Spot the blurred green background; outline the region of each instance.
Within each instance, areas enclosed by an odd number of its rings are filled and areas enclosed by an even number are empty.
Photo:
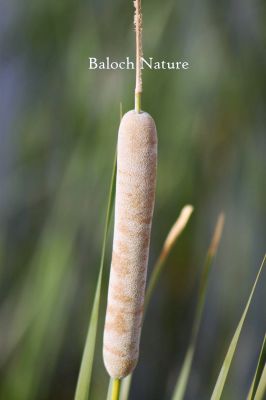
[[[0,2],[0,289],[0,398],[4,400],[64,400],[73,399],[97,277],[107,195],[118,130],[120,100],[125,111],[133,108],[135,76],[133,71],[88,71],[88,57],[123,59],[128,56],[134,58],[133,6],[131,1],[34,0]],[[158,183],[149,265],[151,269],[171,226],[186,203],[194,204],[195,211],[187,228],[168,260],[167,269],[157,288],[143,328],[140,360],[134,375],[131,399],[170,399],[185,351],[191,327],[198,279],[218,213],[222,210],[226,213],[225,231],[211,277],[206,306],[187,396],[188,400],[209,399],[228,345],[240,316],[265,249],[266,213],[265,171],[266,81],[266,3],[258,0],[228,1],[201,0],[175,1],[143,0],[144,55],[156,59],[189,61],[191,68],[186,71],[144,71],[143,108],[153,116],[157,125],[159,142]],[[224,400],[244,399],[251,382],[265,328],[265,276],[264,272],[245,325],[238,350],[224,394]],[[98,342],[91,397],[96,400],[104,399],[108,382],[101,355],[102,333]],[[104,280],[105,292],[107,287],[111,245],[110,236]],[[101,333],[106,300],[103,296],[100,326]]]

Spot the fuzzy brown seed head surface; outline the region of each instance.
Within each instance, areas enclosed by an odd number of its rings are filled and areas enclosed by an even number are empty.
[[[113,241],[113,250],[109,285],[108,298],[104,335],[104,346],[103,353],[105,366],[110,376],[116,378],[126,377],[135,368],[138,359],[141,330],[149,250],[151,225],[153,213],[155,196],[157,157],[157,136],[155,123],[150,115],[144,112],[138,113],[133,110],[124,115],[119,128],[117,158],[117,171],[114,236]]]

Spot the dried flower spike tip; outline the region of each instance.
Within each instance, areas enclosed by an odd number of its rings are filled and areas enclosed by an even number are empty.
[[[142,93],[142,78],[141,61],[142,56],[143,58],[142,37],[142,18],[141,5],[141,1],[139,0],[135,0],[134,3],[135,11],[134,22],[136,34],[136,82],[135,93],[138,94]]]

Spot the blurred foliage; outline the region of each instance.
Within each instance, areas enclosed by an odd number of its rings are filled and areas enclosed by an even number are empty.
[[[97,278],[107,193],[116,143],[120,100],[125,111],[133,107],[134,75],[131,71],[88,71],[88,57],[121,59],[134,56],[133,10],[132,1],[29,1],[10,0],[0,4],[0,221],[0,398],[7,400],[67,400],[73,398]],[[211,276],[206,311],[201,330],[187,399],[209,398],[228,342],[241,311],[256,270],[264,253],[266,205],[265,179],[266,33],[265,3],[261,0],[216,2],[212,0],[179,2],[143,1],[145,57],[172,60],[188,60],[191,66],[188,71],[144,71],[143,108],[152,114],[157,124],[159,142],[158,186],[152,237],[150,265],[154,262],[170,227],[184,204],[191,203],[195,208],[192,222],[169,258],[167,272],[161,281],[150,308],[142,336],[140,361],[133,379],[132,399],[156,400],[170,397],[187,347],[195,300],[195,285],[217,214],[222,210],[226,213],[226,226],[215,270]],[[225,399],[242,399],[247,392],[252,380],[265,329],[260,305],[265,303],[265,292],[260,284],[240,342],[240,346],[225,393]],[[99,337],[93,383],[93,399],[104,399],[108,378],[101,359],[101,337]],[[106,290],[108,274],[106,267],[103,285]],[[102,303],[101,319],[105,308],[105,297]]]

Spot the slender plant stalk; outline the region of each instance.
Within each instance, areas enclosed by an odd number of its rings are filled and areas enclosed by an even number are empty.
[[[244,322],[251,302],[259,279],[265,262],[266,253],[262,262],[255,281],[253,286],[248,300],[243,313],[239,322],[236,330],[230,344],[225,358],[217,380],[210,400],[220,400],[227,377],[232,361],[238,342]]]
[[[113,379],[112,388],[112,395],[111,400],[119,400],[120,398],[121,381],[120,379]]]
[[[181,211],[180,215],[167,236],[163,246],[162,250],[154,267],[149,281],[146,293],[145,300],[145,312],[150,302],[153,292],[157,284],[162,272],[169,254],[174,245],[178,238],[181,234],[186,226],[189,219],[193,211],[193,207],[190,205],[186,205]]]
[[[75,396],[75,400],[87,400],[89,395],[91,380],[93,362],[96,342],[96,338],[98,326],[98,321],[100,301],[101,290],[103,269],[105,257],[107,237],[111,222],[111,217],[113,208],[115,192],[116,164],[116,152],[115,154],[108,199],[106,215],[102,248],[101,255],[100,267],[95,295],[91,314],[87,336],[84,350],[79,374]],[[121,104],[120,106],[120,114],[121,112]]]
[[[140,113],[141,111],[141,93],[136,93],[135,96],[135,108],[136,112]]]
[[[133,373],[132,373],[123,379],[121,387],[120,400],[128,400],[131,386],[132,381]]]
[[[197,304],[196,309],[195,316],[193,324],[191,337],[190,341],[176,386],[174,391],[173,400],[183,400],[191,368],[196,345],[196,341],[198,334],[202,315],[206,296],[209,275],[219,244],[222,234],[224,223],[224,215],[220,214],[218,218],[217,222],[211,242],[210,246],[208,250],[204,266],[201,277]]]
[[[136,35],[136,76],[135,99],[135,111],[139,113],[141,112],[141,106],[142,84],[142,64],[141,59],[143,55],[142,38],[142,19],[141,4],[141,0],[136,0],[134,1],[135,11],[135,15],[134,20]]]
[[[265,400],[266,388],[266,364],[265,364],[262,372],[260,380],[258,384],[257,390],[255,395],[254,400]]]
[[[266,334],[265,334],[263,342],[260,353],[256,370],[249,392],[247,400],[254,400],[256,392],[261,376],[263,372],[263,369],[266,363]]]

